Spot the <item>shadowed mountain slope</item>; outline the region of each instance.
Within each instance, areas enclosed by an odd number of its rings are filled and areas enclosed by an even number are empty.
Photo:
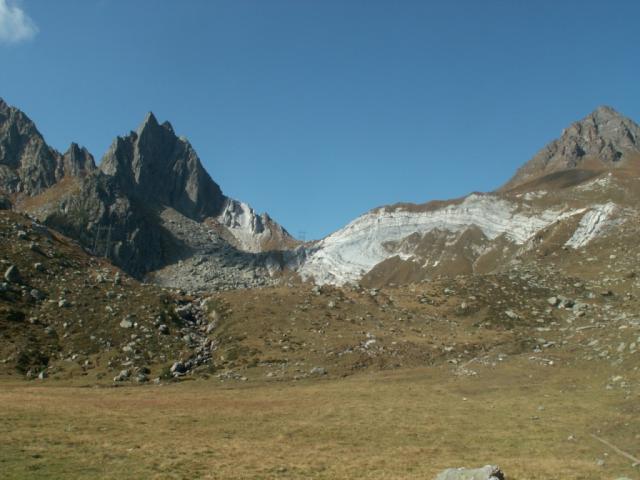
[[[255,255],[267,250],[277,250],[294,246],[298,243],[279,225],[266,214],[257,214],[249,205],[225,196],[203,167],[194,149],[184,137],[178,137],[168,122],[160,124],[152,113],[148,114],[137,130],[114,140],[97,169],[89,152],[75,144],[63,155],[48,146],[30,119],[23,113],[1,101],[0,106],[0,193],[3,206],[15,205],[16,209],[30,213],[49,225],[80,241],[90,252],[107,257],[130,274],[139,277],[178,262],[187,264],[187,271],[170,270],[178,276],[173,283],[181,284],[182,276],[193,275],[188,263],[197,257],[200,264],[205,256],[216,279],[224,284],[236,285],[238,279],[247,277],[235,270],[252,270],[259,283],[270,276],[264,266],[264,258]],[[175,225],[189,225],[191,231],[176,231]],[[233,257],[236,262],[226,261],[226,257]]]

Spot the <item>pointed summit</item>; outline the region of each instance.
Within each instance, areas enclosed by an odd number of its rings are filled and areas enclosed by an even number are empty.
[[[56,180],[55,175],[58,153],[47,145],[44,139],[34,124],[28,116],[18,109],[10,106],[0,98],[0,189],[8,193],[18,193],[30,195],[36,194],[54,184]]]
[[[138,135],[142,135],[142,132],[148,129],[154,129],[160,126],[153,112],[149,111],[146,115],[143,121],[140,125],[137,130]]]
[[[640,126],[611,107],[607,106],[600,106],[581,120],[574,123],[563,131],[560,138],[550,143],[520,169],[516,174],[502,189],[509,189],[549,174],[565,170],[581,168],[586,169],[607,169],[625,166],[632,162],[640,162]]]
[[[97,169],[93,157],[87,149],[78,145],[77,143],[72,142],[68,150],[62,156],[58,164],[56,171],[56,178],[61,179],[66,176],[80,177]]]
[[[176,137],[171,125],[167,121],[160,125],[153,113],[149,112],[137,130],[126,137],[116,139],[104,157],[100,165],[100,170],[115,179],[127,194],[154,201],[161,205],[168,206],[193,219],[200,219],[216,215],[222,207],[225,198],[220,189],[204,169],[195,151],[187,140]]]
[[[612,107],[605,105],[601,105],[580,121],[574,123],[581,124],[591,124],[599,127],[611,122],[620,123],[624,123],[625,117],[624,117]]]
[[[166,129],[170,131],[171,133],[175,133],[172,124],[168,121],[164,121],[161,126]]]
[[[613,124],[614,127],[624,126],[630,123],[635,125],[634,122],[627,118],[611,107],[606,105],[601,105],[583,119],[574,123],[584,125],[591,124],[600,127],[606,126],[608,124]]]
[[[606,105],[600,105],[588,116],[616,116],[621,117],[621,116],[613,107]]]

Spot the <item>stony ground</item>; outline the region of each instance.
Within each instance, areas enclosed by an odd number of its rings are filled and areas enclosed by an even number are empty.
[[[147,275],[147,280],[158,285],[174,288],[180,288],[191,291],[209,291],[228,290],[260,287],[277,283],[277,279],[270,277],[266,260],[271,256],[277,257],[276,253],[259,254],[246,252],[235,248],[229,235],[219,224],[214,224],[212,220],[203,223],[194,221],[167,207],[160,216],[162,226],[185,247],[182,250],[174,253],[174,262]]]
[[[182,359],[192,365],[208,364],[211,354],[211,343],[205,331],[210,322],[204,301],[176,292],[165,291],[155,286],[140,284],[103,260],[89,256],[72,241],[31,221],[27,217],[6,211],[0,211],[0,264],[4,277],[0,283],[0,373],[24,378],[47,377],[63,379],[81,377],[93,382],[112,382],[116,375],[122,380],[144,382],[164,374],[169,376],[168,370],[175,361]]]
[[[499,273],[438,278],[400,286],[315,287],[293,281],[257,288],[201,293],[165,289],[135,281],[102,260],[87,255],[75,243],[17,214],[0,210],[0,383],[1,405],[0,468],[7,478],[429,478],[444,467],[500,463],[510,479],[592,479],[639,475],[633,463],[590,435],[596,435],[636,457],[640,454],[638,403],[640,392],[640,333],[637,229],[630,228],[579,251],[528,252],[538,260],[517,262]]]

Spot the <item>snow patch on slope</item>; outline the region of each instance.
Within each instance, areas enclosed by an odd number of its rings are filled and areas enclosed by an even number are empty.
[[[596,237],[608,224],[609,218],[616,208],[615,204],[610,202],[606,204],[593,206],[587,213],[585,213],[572,237],[564,245],[577,249],[584,246]]]
[[[416,232],[424,234],[436,229],[454,232],[460,232],[472,226],[478,227],[488,239],[492,240],[502,235],[515,244],[523,244],[540,230],[559,220],[584,212],[584,209],[567,211],[549,210],[540,212],[528,211],[518,211],[517,205],[492,195],[480,195],[474,194],[467,197],[462,203],[424,212],[412,212],[398,209],[394,210],[383,209],[365,214],[321,241],[306,251],[307,258],[298,271],[304,279],[313,278],[316,283],[342,284],[359,280],[363,275],[380,262],[396,254],[385,248],[384,243],[400,240]]]
[[[576,190],[581,191],[588,191],[600,189],[604,189],[610,186],[613,182],[613,177],[611,173],[610,173],[605,176],[596,179],[592,181],[582,185],[576,187]]]
[[[544,190],[540,190],[538,191],[526,192],[525,194],[521,194],[517,195],[518,198],[522,198],[525,200],[529,201],[537,199],[544,198],[548,193],[548,192]]]
[[[263,240],[270,236],[270,232],[265,227],[266,219],[265,214],[259,215],[247,204],[233,199],[226,199],[222,212],[215,218],[220,224],[224,225],[233,236],[237,242],[240,249],[250,252],[260,252],[262,248]]]

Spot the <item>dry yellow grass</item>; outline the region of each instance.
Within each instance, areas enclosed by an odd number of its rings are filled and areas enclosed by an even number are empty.
[[[172,385],[116,388],[83,388],[50,384],[1,383],[0,388],[0,470],[2,478],[256,479],[284,478],[361,479],[430,479],[445,466],[479,466],[492,461],[501,465],[510,479],[594,479],[638,476],[629,461],[609,451],[588,435],[595,432],[634,454],[638,454],[638,398],[626,398],[620,390],[604,390],[607,372],[573,366],[543,367],[522,356],[511,358],[496,367],[475,367],[477,377],[456,377],[449,366],[383,372],[340,379],[280,383],[196,381]],[[595,465],[596,458],[606,459],[605,467]]]

